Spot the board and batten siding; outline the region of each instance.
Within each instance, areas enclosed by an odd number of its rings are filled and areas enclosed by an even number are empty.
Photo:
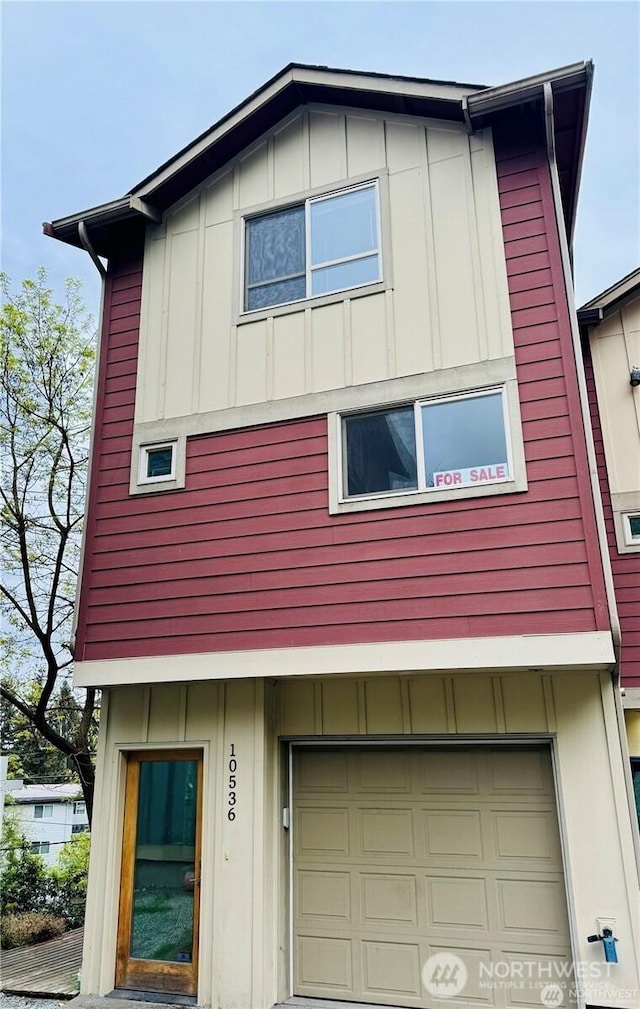
[[[88,660],[367,642],[608,630],[609,625],[572,352],[569,321],[548,169],[542,149],[515,154],[498,144],[497,165],[529,488],[526,493],[338,515],[328,515],[327,420],[322,416],[190,438],[187,442],[186,489],[130,498],[128,456],[105,455],[92,503],[93,535],[87,560],[76,659]],[[128,394],[129,424],[133,423],[133,396]]]
[[[585,368],[599,479],[602,497],[617,606],[621,629],[620,674],[622,687],[640,688],[640,552],[630,553],[619,553],[617,545],[611,496],[610,480],[603,437],[598,395],[596,391],[593,363],[589,349],[585,347]],[[622,440],[631,457],[639,458],[640,441],[636,442],[634,451],[633,427],[626,429],[626,437]]]
[[[599,952],[585,940],[598,915],[614,915],[625,952],[615,976],[615,986],[632,991],[638,987],[635,937],[638,895],[633,883],[630,826],[621,794],[622,772],[609,674],[550,672],[549,676],[532,673],[335,678],[276,681],[253,680],[180,684],[124,685],[104,691],[98,766],[101,799],[94,814],[82,977],[82,993],[105,994],[113,990],[124,785],[124,753],[166,747],[203,747],[203,832],[198,1003],[205,1006],[262,1009],[288,998],[289,944],[288,917],[288,833],[282,829],[282,807],[287,804],[286,759],[279,739],[284,736],[364,739],[389,734],[394,740],[433,736],[439,744],[492,737],[514,744],[514,732],[553,736],[559,799],[565,842],[571,855],[567,876],[569,902],[576,925],[575,960],[597,963]],[[237,759],[235,820],[228,819],[230,745]],[[608,1004],[613,979],[603,976],[596,982],[609,991],[593,989],[593,1004]],[[627,860],[610,856],[622,838]],[[593,831],[594,809],[598,809],[598,830]],[[620,1007],[636,1005],[632,1000],[619,999]],[[589,762],[585,761],[585,739],[589,740]]]
[[[293,116],[166,215],[163,225],[149,227],[145,255],[136,423],[145,423],[287,398],[511,356],[512,349],[491,131],[469,136],[461,124],[412,121],[406,118],[306,109]],[[250,315],[239,319],[240,213],[284,199],[297,200],[320,187],[337,188],[380,173],[385,279],[392,286],[380,293],[336,299],[335,303],[289,310],[252,321]]]

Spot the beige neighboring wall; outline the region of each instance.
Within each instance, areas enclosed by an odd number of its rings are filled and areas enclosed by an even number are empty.
[[[630,546],[625,542],[622,514],[628,511],[640,511],[640,388],[631,387],[629,380],[630,371],[633,366],[640,367],[640,294],[590,330],[590,343],[615,524],[618,549],[621,553],[640,549],[640,545]]]
[[[640,758],[640,710],[626,709],[624,713],[627,738],[630,756]]]
[[[522,742],[552,740],[574,955],[588,966],[602,963],[601,945],[586,943],[586,936],[596,931],[598,917],[615,919],[621,955],[613,983],[622,994],[615,1004],[621,1009],[637,1006],[640,907],[628,810],[624,788],[610,676],[606,672],[479,673],[241,681],[113,687],[105,691],[106,709],[101,728],[99,772],[103,799],[95,813],[82,984],[83,993],[105,994],[113,989],[125,752],[150,747],[203,746],[204,778],[201,950],[198,1003],[228,1009],[266,1009],[289,995],[288,836],[282,825],[282,809],[286,804],[286,749],[279,737],[413,739]],[[227,820],[228,762],[231,743],[237,757],[236,820]],[[594,979],[589,1002],[608,1005],[606,989],[613,984],[605,978]]]
[[[153,435],[156,422],[270,402],[269,420],[278,419],[277,403],[297,397],[512,356],[513,350],[492,139],[488,129],[469,137],[463,125],[309,106],[299,110],[166,214],[163,224],[149,227],[145,254],[136,422]],[[365,296],[357,291],[265,312],[253,319],[240,313],[240,246],[242,214],[376,177],[380,180],[384,280]]]

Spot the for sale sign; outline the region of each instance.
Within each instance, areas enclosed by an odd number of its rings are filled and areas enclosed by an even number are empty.
[[[441,489],[455,487],[473,486],[483,484],[503,481],[509,478],[508,467],[506,463],[485,466],[445,471],[438,471],[434,473],[434,488]]]

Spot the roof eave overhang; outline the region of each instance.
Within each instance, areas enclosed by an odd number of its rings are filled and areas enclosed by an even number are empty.
[[[466,100],[467,111],[471,125],[476,129],[489,124],[495,114],[515,107],[538,104],[543,113],[545,85],[550,85],[553,97],[555,144],[565,223],[570,244],[573,236],[586,139],[593,75],[593,64],[590,60],[577,63],[469,96]]]
[[[360,73],[294,64],[289,66],[179,153],[138,184],[124,198],[42,225],[45,233],[69,244],[83,247],[78,228],[83,221],[97,253],[106,256],[117,242],[117,235],[145,221],[161,219],[162,213],[301,105],[318,104],[358,108],[465,123],[476,129],[489,124],[493,115],[502,110],[542,99],[544,84],[551,82],[555,97],[585,87],[591,64],[581,63],[495,88],[464,84]],[[578,163],[572,164],[571,180],[563,199],[571,207],[569,218],[574,215],[587,112],[583,121],[574,125],[580,132],[580,141],[567,146],[574,158],[580,152]]]
[[[589,326],[599,323],[616,312],[628,301],[640,295],[640,267],[623,278],[578,309],[578,321],[583,326]]]

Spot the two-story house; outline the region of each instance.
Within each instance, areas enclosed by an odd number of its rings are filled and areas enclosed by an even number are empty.
[[[63,845],[69,841],[77,834],[88,830],[88,820],[85,803],[78,785],[73,783],[41,784],[26,784],[22,781],[9,781],[3,805],[3,817],[11,817],[20,831],[29,841],[33,852],[40,855],[48,866],[55,865]]]
[[[638,874],[617,678],[618,624],[572,292],[570,255],[591,87],[592,64],[582,63],[494,88],[291,64],[121,199],[44,225],[47,234],[88,251],[104,275],[95,430],[75,647],[75,683],[104,691],[82,985],[84,993],[159,993],[232,1009],[324,1000],[402,1006],[528,1006],[565,1004],[575,969],[578,1006],[637,1006],[640,940]],[[606,964],[604,943],[586,941],[608,926],[616,934],[618,964]]]
[[[637,269],[584,305],[577,314],[582,328],[585,364],[602,495],[607,525],[607,533],[621,630],[620,683],[624,690],[623,704],[638,815],[640,820],[640,269]]]

